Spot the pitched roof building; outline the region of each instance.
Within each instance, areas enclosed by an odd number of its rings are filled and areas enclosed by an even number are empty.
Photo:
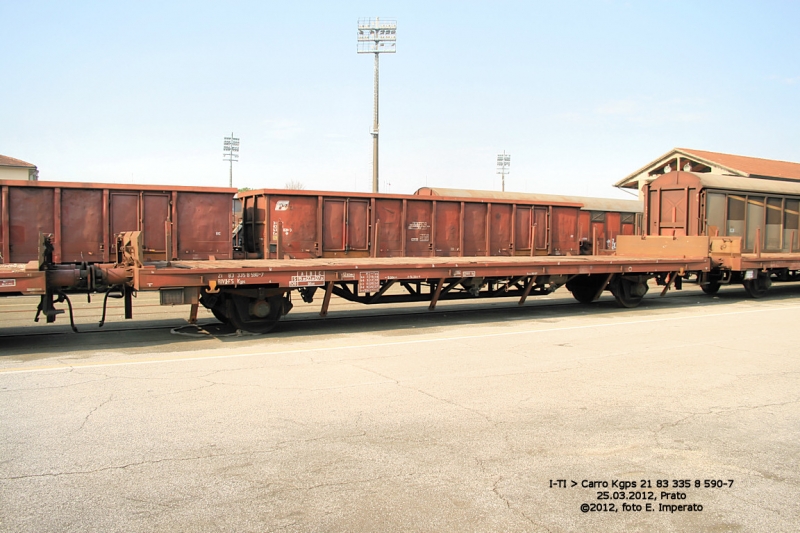
[[[617,188],[629,188],[641,190],[644,184],[654,179],[660,175],[675,170],[680,170],[703,173],[738,176],[750,178],[792,181],[800,181],[800,163],[781,161],[699,150],[684,148],[675,148],[614,184]]]
[[[19,180],[38,181],[38,170],[36,165],[11,157],[0,155],[0,180]]]

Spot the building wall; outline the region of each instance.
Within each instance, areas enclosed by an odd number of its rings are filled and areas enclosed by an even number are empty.
[[[0,180],[35,180],[35,176],[32,176],[32,169],[21,167],[4,167],[0,166]]]

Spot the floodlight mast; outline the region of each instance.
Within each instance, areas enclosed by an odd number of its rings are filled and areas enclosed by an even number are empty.
[[[378,149],[379,119],[379,53],[396,53],[396,31],[397,25],[396,20],[382,20],[378,18],[363,18],[358,20],[357,53],[374,53],[374,94],[373,127],[370,133],[373,137],[373,192],[379,192]]]
[[[229,187],[233,187],[232,182],[232,166],[233,162],[238,162],[239,143],[240,139],[233,136],[233,131],[231,135],[232,136],[224,138],[223,156],[223,161],[230,161],[229,182]]]
[[[506,154],[504,150],[503,154],[499,154],[497,157],[497,169],[496,173],[501,175],[501,190],[504,191],[505,179],[505,175],[510,173],[510,154]]]

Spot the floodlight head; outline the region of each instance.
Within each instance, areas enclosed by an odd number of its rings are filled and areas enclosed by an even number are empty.
[[[234,162],[238,160],[239,145],[240,139],[235,137],[224,137],[223,151],[224,153],[224,160]]]
[[[363,18],[358,20],[357,41],[357,53],[396,53],[396,34],[397,24],[396,20],[382,20],[379,18]]]
[[[505,174],[510,173],[510,154],[504,154],[506,153],[497,155],[497,174]]]

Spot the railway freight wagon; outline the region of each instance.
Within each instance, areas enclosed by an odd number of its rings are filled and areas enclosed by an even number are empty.
[[[598,253],[607,253],[616,248],[616,239],[618,235],[634,235],[640,233],[643,204],[637,200],[626,200],[528,193],[424,187],[414,194],[422,196],[500,199],[515,201],[527,201],[545,204],[556,203],[579,203],[581,207],[578,217],[577,237],[581,245],[581,253],[592,253],[593,249]],[[549,222],[545,212],[540,212],[534,223],[537,227],[545,225]]]
[[[647,235],[680,237],[705,235],[711,238],[711,256],[715,268],[699,279],[705,292],[716,293],[722,283],[741,282],[752,297],[763,296],[773,281],[800,281],[800,182],[773,180],[676,171],[663,175],[646,185],[643,190],[646,201],[644,223]]]
[[[627,256],[601,254],[581,255],[581,216],[586,203],[546,199],[476,198],[271,190],[249,191],[241,194],[242,219],[233,233],[242,246],[234,250],[231,240],[233,190],[40,183],[33,185],[3,184],[3,250],[16,263],[0,267],[0,291],[43,295],[38,309],[52,322],[61,311],[53,306],[61,301],[70,306],[68,291],[95,292],[117,294],[125,299],[125,317],[132,318],[132,294],[136,291],[159,291],[162,305],[191,304],[195,318],[198,304],[209,308],[217,318],[243,330],[267,332],[291,309],[292,294],[310,303],[319,289],[324,292],[320,314],[325,316],[332,295],[366,304],[427,301],[433,309],[440,300],[517,297],[522,305],[529,296],[548,294],[565,284],[580,301],[590,302],[609,289],[621,305],[636,306],[647,291],[647,280],[656,275],[708,270],[707,243],[689,253],[674,247],[656,257],[637,255],[639,237],[628,236]],[[19,205],[37,205],[41,213],[27,214]],[[117,224],[118,216],[129,215],[129,225]]]
[[[49,241],[52,248],[52,263],[57,264],[116,262],[117,258],[117,235],[126,232],[141,231],[144,261],[188,259],[232,258],[231,239],[233,189],[86,183],[0,181],[0,263],[25,263],[39,259],[40,235],[50,235]]]
[[[579,223],[581,202],[560,199],[436,197],[424,196],[273,190],[246,191],[237,195],[242,203],[243,258],[292,259],[331,257],[449,257],[576,255],[580,253]]]

